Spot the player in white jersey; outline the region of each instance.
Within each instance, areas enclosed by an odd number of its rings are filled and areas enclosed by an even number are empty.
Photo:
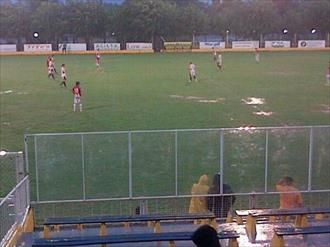
[[[258,64],[260,61],[260,53],[258,49],[259,48],[255,48],[255,59]]]
[[[55,80],[55,71],[54,66],[52,61],[50,60],[48,64],[48,75],[49,79],[51,77],[53,77],[51,78]]]
[[[101,70],[100,69],[100,65],[101,55],[99,51],[99,50],[98,48],[95,56],[96,60],[96,63],[97,71]]]
[[[217,62],[217,66],[221,71],[223,64],[223,60],[222,55],[220,52],[217,57],[216,64]]]
[[[66,71],[65,64],[62,64],[61,67],[61,73],[62,83],[61,81],[60,85],[64,85],[66,88],[67,84],[66,86],[67,76]]]
[[[217,62],[217,56],[218,58],[216,50],[215,51],[214,47],[212,47],[213,53],[212,51],[213,57],[214,62]]]
[[[191,62],[189,64],[188,70],[189,68],[189,82],[192,82],[194,78],[194,80],[197,82],[196,71],[196,65]]]

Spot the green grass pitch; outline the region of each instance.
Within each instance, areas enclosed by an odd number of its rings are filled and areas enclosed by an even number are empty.
[[[237,127],[245,125],[262,126],[304,125],[321,125],[330,123],[329,114],[323,112],[328,105],[330,88],[325,85],[325,73],[329,58],[329,52],[261,52],[261,64],[256,64],[253,53],[224,53],[224,69],[220,72],[213,62],[211,53],[108,55],[102,55],[102,72],[96,72],[94,55],[55,55],[57,71],[64,62],[68,71],[68,89],[59,86],[60,77],[55,81],[47,78],[45,56],[1,56],[1,148],[9,150],[21,150],[23,146],[23,133],[96,131],[165,129]],[[73,98],[70,90],[76,80],[82,81],[84,112],[72,113]],[[198,82],[188,83],[187,67],[190,60],[197,65]],[[265,98],[265,104],[254,108],[241,102],[248,97],[256,97]],[[252,115],[256,111],[274,112],[272,116],[262,116]],[[192,97],[199,97],[203,100],[221,99],[216,103],[202,103]],[[12,93],[4,93],[11,89]]]
[[[329,56],[328,52],[307,52],[262,52],[260,64],[255,62],[253,52],[223,53],[224,69],[220,72],[215,65],[211,53],[143,54],[117,55],[102,55],[101,65],[102,71],[96,72],[95,59],[93,55],[55,55],[57,71],[64,62],[68,72],[68,88],[60,87],[60,75],[55,81],[47,78],[46,56],[1,56],[1,148],[14,151],[23,149],[23,133],[107,131],[121,130],[176,129],[213,128],[249,126],[318,125],[330,125],[329,112],[329,93],[330,87],[325,85],[325,74]],[[96,185],[88,188],[86,193],[98,197],[106,195],[115,197],[127,193],[128,189],[126,178],[124,180],[125,186],[117,187],[129,171],[118,166],[109,171],[101,161],[108,158],[118,165],[127,163],[127,155],[124,151],[116,158],[118,148],[112,153],[101,146],[92,146],[94,142],[126,148],[126,137],[116,139],[110,144],[106,138],[98,138],[94,136],[87,140],[86,168],[87,178],[86,183]],[[53,144],[52,156],[58,160],[63,149],[76,154],[70,158],[73,166],[58,162],[61,173],[55,174],[52,181],[46,175],[39,183],[45,200],[56,199],[57,191],[65,191],[59,198],[68,200],[73,193],[79,198],[81,194],[81,169],[74,166],[75,160],[79,160],[80,142],[73,138],[61,142],[39,139],[39,145],[47,150],[48,145]],[[157,166],[146,168],[146,163],[154,163],[159,161],[150,154],[151,160],[145,160],[145,152],[165,155],[174,153],[173,147],[154,145],[154,136],[147,139],[134,135],[135,140],[145,144],[148,150],[140,150],[136,146],[134,156],[135,163],[133,173],[142,175],[134,177],[133,182],[140,185],[136,190],[137,195],[142,195],[150,188],[156,188],[148,195],[158,195],[162,192],[156,185],[162,182],[167,191],[173,191],[173,184],[164,178],[173,172],[173,160],[162,160],[161,169]],[[181,156],[179,161],[184,165],[178,170],[179,186],[179,193],[189,193],[191,185],[204,170],[197,166],[201,164],[212,174],[218,170],[211,161],[218,157],[217,138],[200,147],[188,146],[182,152],[187,154],[192,149],[191,155]],[[232,171],[228,166],[225,170],[228,181],[236,181],[238,176],[247,180],[239,185],[232,184],[235,191],[248,192],[256,188],[263,189],[263,158],[257,155],[245,164],[261,163],[251,170],[249,174],[240,174],[238,169]],[[70,91],[76,79],[81,82],[83,93],[83,112],[72,112],[73,95]],[[292,154],[308,153],[308,135],[303,134],[288,141]],[[277,163],[287,164],[286,160],[270,161],[270,169],[274,172],[270,179],[270,186],[285,172],[295,173],[296,167],[277,167]],[[231,151],[225,150],[232,160],[225,160],[225,164],[239,162],[238,153],[251,151],[247,146],[234,147],[239,140],[233,140]],[[188,65],[190,61],[196,63],[198,82],[188,83]],[[249,97],[264,98],[265,104],[253,106],[245,104],[242,100]],[[145,181],[146,173],[157,174],[165,180]],[[299,171],[302,184],[306,184],[308,167],[304,166],[303,171]],[[296,164],[307,161],[309,157],[291,157]],[[259,116],[252,113],[257,111],[272,112],[272,116]],[[185,172],[192,168],[195,172],[186,180]],[[159,135],[165,143],[174,137]],[[257,174],[260,167],[262,172],[256,182],[252,175]],[[263,135],[256,142],[260,146],[264,145]],[[107,182],[98,184],[104,176],[108,177]],[[41,168],[46,174],[51,164]],[[275,142],[272,146],[279,149],[281,144]],[[51,192],[50,188],[55,185],[59,190]],[[114,188],[114,194],[109,194],[108,187]],[[72,172],[70,177],[62,177],[66,172]],[[323,165],[319,171],[329,171]],[[200,138],[195,136],[190,143]],[[92,169],[97,164],[100,170]],[[305,143],[295,147],[294,143]],[[186,142],[191,137],[187,133]],[[324,188],[324,182],[318,188]],[[314,174],[318,179],[321,175]],[[67,184],[72,184],[69,190]],[[94,162],[88,163],[89,158]]]

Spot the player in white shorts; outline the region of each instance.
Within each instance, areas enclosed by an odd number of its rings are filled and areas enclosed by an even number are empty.
[[[49,61],[48,68],[48,78],[52,77],[53,80],[55,80],[55,71],[54,66],[52,62],[53,61]]]
[[[258,49],[259,48],[255,48],[255,59],[258,64],[260,61],[260,53]]]
[[[66,84],[67,78],[65,64],[62,64],[61,67],[61,73],[62,83],[61,81],[60,85],[64,85],[66,87],[67,85]]]
[[[100,64],[101,54],[99,53],[99,49],[97,49],[96,56],[96,64],[97,70],[98,72],[100,68]]]
[[[217,57],[216,64],[217,62],[217,66],[221,71],[223,64],[222,54],[220,52]]]
[[[73,110],[75,113],[76,109],[76,105],[80,104],[79,105],[80,109],[80,112],[82,112],[82,105],[81,100],[82,94],[80,86],[80,82],[78,80],[75,85],[72,89],[72,92],[74,96]]]
[[[189,82],[192,82],[193,80],[193,79],[197,82],[196,72],[196,68],[195,63],[194,65],[191,61],[189,64],[188,70],[189,68]]]
[[[213,58],[214,62],[217,62],[217,56],[218,58],[217,54],[216,49],[215,51],[214,47],[212,47],[213,53]]]

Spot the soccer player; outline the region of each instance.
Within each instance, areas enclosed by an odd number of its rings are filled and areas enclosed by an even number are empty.
[[[51,60],[51,56],[50,55],[47,57],[46,64],[47,70],[49,67],[49,63]]]
[[[49,60],[48,65],[48,78],[52,77],[53,80],[55,80],[55,73],[54,66],[52,60]]]
[[[329,86],[330,86],[330,61],[329,63],[326,74],[326,83],[327,81],[326,85]]]
[[[215,51],[214,47],[212,47],[213,53],[213,58],[214,62],[217,62],[217,56],[218,58],[217,54],[216,49]]]
[[[53,54],[51,57],[51,61],[53,65],[54,71],[57,75],[58,74],[55,66],[55,59]]]
[[[62,53],[66,53],[67,48],[67,44],[65,43],[63,43],[62,46]]]
[[[196,65],[191,62],[189,64],[188,70],[189,68],[189,82],[192,82],[194,78],[194,80],[197,82],[196,71]]]
[[[100,62],[101,56],[99,52],[99,49],[97,49],[96,56],[96,61],[97,71],[99,71],[100,67]]]
[[[61,67],[61,73],[62,83],[61,81],[60,85],[64,85],[66,87],[67,85],[66,84],[67,78],[65,64],[62,64]]]
[[[218,68],[221,70],[222,68],[223,62],[222,55],[220,52],[217,57],[216,63]]]
[[[255,48],[255,59],[258,64],[260,61],[260,54],[258,48]]]
[[[72,89],[72,92],[74,96],[73,110],[75,113],[76,109],[76,105],[78,105],[79,103],[80,112],[82,112],[82,105],[81,100],[82,94],[80,86],[80,82],[78,80],[75,85]]]

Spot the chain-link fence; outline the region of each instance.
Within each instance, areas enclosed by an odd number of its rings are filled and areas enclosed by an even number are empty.
[[[6,196],[15,185],[16,183],[16,159],[15,155],[9,155],[5,154],[7,155],[1,155],[0,158],[0,198],[2,198]]]
[[[23,222],[24,217],[30,204],[29,197],[29,178],[30,177],[26,176],[1,200],[0,205],[0,246],[5,246],[6,241],[8,240],[16,227]]]

